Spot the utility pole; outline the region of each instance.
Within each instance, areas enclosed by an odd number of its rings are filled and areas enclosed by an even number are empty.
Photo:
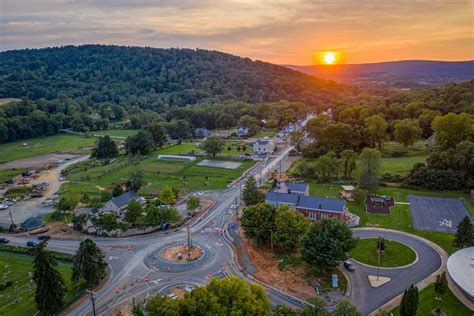
[[[188,243],[187,247],[188,249],[188,259],[191,259],[191,251],[192,243],[191,241],[190,228],[188,223],[187,227]]]
[[[9,213],[12,225],[11,223],[12,230],[16,225],[14,223],[11,211],[10,207],[9,209]]]
[[[90,294],[90,299],[92,303],[93,313],[94,316],[96,316],[95,301],[94,295],[98,294],[97,293],[90,290],[86,289],[86,292]]]
[[[380,263],[381,249],[380,251],[381,241],[381,237],[379,237],[378,242],[378,255],[377,272],[377,280],[379,280],[379,275]]]
[[[270,230],[271,244],[271,252],[273,256],[273,232],[274,231]]]

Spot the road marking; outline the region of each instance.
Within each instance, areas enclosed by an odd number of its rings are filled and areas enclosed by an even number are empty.
[[[109,256],[109,261],[113,260],[114,259],[118,259],[118,257]]]

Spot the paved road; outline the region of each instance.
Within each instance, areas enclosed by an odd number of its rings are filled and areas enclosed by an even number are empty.
[[[378,288],[372,288],[369,283],[368,279],[368,275],[377,275],[377,269],[363,265],[354,262],[355,271],[351,273],[346,273],[352,286],[349,295],[349,300],[358,307],[361,312],[365,315],[374,311],[387,302],[401,293],[412,284],[416,284],[438,270],[442,263],[442,261],[438,253],[430,246],[418,239],[405,234],[389,231],[368,229],[370,230],[358,230],[354,231],[354,236],[362,238],[369,237],[377,238],[382,237],[386,239],[399,241],[413,248],[418,253],[418,261],[409,267],[397,269],[380,269],[380,276],[390,277],[392,280],[388,283]]]
[[[204,196],[216,201],[215,205],[204,214],[194,219],[190,225],[193,243],[201,245],[209,251],[209,257],[205,260],[199,261],[188,270],[180,272],[167,271],[163,266],[153,264],[154,257],[164,246],[184,242],[188,236],[184,228],[167,234],[161,232],[148,235],[125,238],[94,238],[95,242],[105,251],[110,269],[110,276],[103,288],[99,290],[96,296],[96,305],[99,315],[110,315],[116,307],[135,298],[140,300],[160,292],[165,289],[177,284],[202,285],[208,283],[210,275],[223,276],[232,274],[252,281],[252,276],[245,275],[236,265],[232,248],[219,230],[225,227],[235,215],[235,211],[230,206],[239,202],[242,185],[246,180],[245,178],[232,184],[228,189],[206,192]],[[389,287],[380,291],[373,290],[368,283],[366,275],[373,274],[372,269],[358,265],[355,273],[349,275],[352,287],[349,298],[366,314],[397,295],[409,285],[422,279],[440,264],[439,257],[427,246],[408,237],[399,236],[393,233],[381,236],[402,241],[419,250],[420,260],[414,267],[401,271],[387,271],[388,275],[397,276]],[[254,175],[258,183],[260,176],[277,167],[280,159],[286,159],[291,148],[287,148],[270,162],[256,165],[247,175]],[[301,302],[275,289],[266,286],[267,293],[272,303],[301,308]],[[69,253],[74,253],[81,240],[51,239],[47,248]],[[85,301],[68,311],[68,315],[92,315],[91,305],[89,301]],[[24,245],[28,237],[9,237],[12,244]],[[355,236],[379,236],[379,233],[357,231]]]

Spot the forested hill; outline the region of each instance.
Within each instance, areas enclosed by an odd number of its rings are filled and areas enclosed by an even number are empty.
[[[53,48],[8,51],[0,53],[0,97],[26,97],[32,100],[43,98],[50,100],[60,97],[86,101],[90,103],[109,102],[156,109],[176,105],[219,102],[234,100],[252,103],[278,101],[282,100],[299,101],[316,106],[355,94],[354,88],[323,80],[280,66],[214,51],[183,49],[165,49],[95,45],[84,45]]]

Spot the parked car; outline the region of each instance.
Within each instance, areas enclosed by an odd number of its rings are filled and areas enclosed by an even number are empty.
[[[343,264],[344,266],[348,271],[352,272],[356,269],[355,268],[352,262],[351,262],[347,260],[346,262],[345,260]]]
[[[0,210],[4,210],[8,208],[9,206],[8,205],[4,203],[0,203]]]
[[[49,240],[51,237],[49,235],[45,234],[41,235],[39,235],[38,238],[38,240],[43,240],[41,241]]]
[[[27,241],[26,244],[28,247],[34,247],[38,245],[38,242],[31,240],[29,241]]]
[[[4,237],[0,237],[0,243],[6,244],[9,243],[9,239],[8,239]]]

